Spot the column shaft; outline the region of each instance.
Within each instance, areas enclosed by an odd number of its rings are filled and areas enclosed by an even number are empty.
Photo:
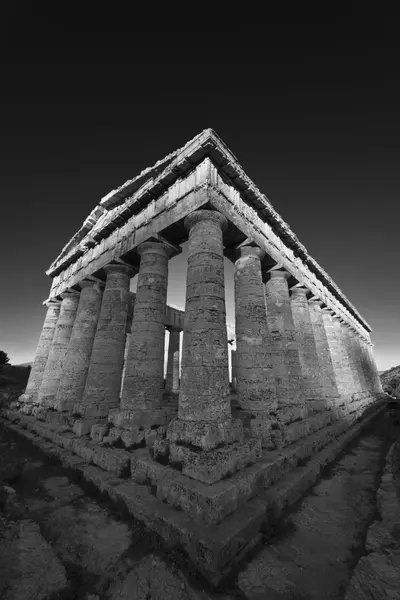
[[[305,408],[302,376],[299,355],[290,303],[289,293],[287,281],[288,274],[283,271],[276,270],[271,272],[271,278],[266,284],[267,314],[267,320],[272,350],[278,402],[278,406],[281,407],[293,405]]]
[[[349,401],[353,390],[351,381],[349,381],[348,371],[344,366],[341,338],[340,340],[339,336],[337,326],[330,313],[325,308],[322,314],[330,351],[331,358],[334,370],[339,395]]]
[[[34,359],[26,389],[20,400],[26,403],[32,403],[36,404],[38,401],[38,396],[47,362],[53,339],[60,312],[60,302],[52,302],[46,304],[47,308],[47,312]]]
[[[324,408],[325,406],[324,400],[325,396],[324,384],[322,376],[322,371],[320,367],[317,350],[307,297],[307,290],[303,288],[293,288],[291,295],[291,306],[297,342],[301,367],[303,378],[304,392],[306,400],[321,400]]]
[[[63,299],[61,304],[60,313],[49,354],[45,370],[43,376],[38,399],[41,406],[49,408],[53,408],[62,373],[65,357],[67,352],[70,339],[79,301],[79,295],[77,292],[62,294]]]
[[[99,320],[94,339],[92,353],[82,401],[82,411],[85,417],[98,418],[107,417],[110,409],[119,407],[119,402],[126,336],[126,331],[128,311],[130,301],[129,288],[132,271],[128,266],[111,264],[105,267],[107,278],[102,300]]]
[[[345,323],[341,323],[342,333],[349,359],[349,364],[353,375],[353,379],[355,383],[355,390],[354,388],[355,400],[361,394],[363,393],[363,381],[361,377],[360,372],[356,351],[353,341],[352,336],[350,329],[350,326]]]
[[[269,340],[264,291],[261,272],[261,258],[263,253],[258,247],[246,246],[238,250],[239,256],[235,262],[234,280],[235,284],[235,308],[237,399],[238,405],[245,410],[267,413],[277,409],[277,401],[272,352]]]
[[[132,326],[132,330],[122,391],[121,410],[144,411],[150,411],[162,405],[163,393],[163,378],[166,298],[167,294],[169,249],[167,245],[160,242],[146,242],[137,247],[141,257]]]
[[[321,308],[321,301],[315,299],[309,301],[309,305],[310,317],[312,325],[320,369],[323,381],[323,391],[326,398],[335,399],[339,397],[339,393],[331,353],[326,330],[324,323],[323,312]]]
[[[93,344],[100,312],[102,293],[98,284],[91,282],[81,282],[81,290],[78,308],[69,343],[63,367],[62,374],[55,401],[55,408],[59,411],[71,411],[75,403],[81,402],[84,390],[92,352]]]
[[[186,217],[185,225],[189,232],[188,260],[181,374],[178,417],[171,422],[168,429],[168,439],[172,442],[189,443],[206,450],[216,448],[220,443],[241,439],[243,432],[241,423],[232,421],[229,395],[228,350],[226,318],[222,229],[227,227],[227,220],[217,211],[199,210]]]
[[[237,390],[237,367],[236,350],[231,350],[231,369],[232,385],[232,389],[235,393]]]
[[[337,316],[333,316],[333,323],[340,350],[340,358],[342,370],[347,383],[348,394],[352,397],[359,391],[360,383],[352,363],[352,359],[347,342],[345,330],[340,320]]]
[[[169,329],[170,333],[169,340],[167,364],[166,383],[166,391],[174,393],[179,393],[179,363],[180,341],[180,331],[171,327]]]

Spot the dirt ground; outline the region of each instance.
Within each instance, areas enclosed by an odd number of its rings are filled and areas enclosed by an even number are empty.
[[[342,599],[353,569],[364,550],[366,531],[376,515],[376,495],[386,454],[390,444],[398,433],[387,416],[383,415],[372,423],[354,443],[324,473],[307,495],[284,516],[261,549],[236,572],[234,578],[219,592],[212,591],[193,571],[179,552],[167,554],[159,537],[131,518],[79,477],[76,472],[45,456],[27,440],[10,431],[0,427],[0,488],[0,600],[238,600],[285,600]]]

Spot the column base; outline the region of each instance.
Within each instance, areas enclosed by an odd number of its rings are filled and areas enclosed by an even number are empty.
[[[75,420],[72,426],[72,430],[76,436],[80,437],[91,434],[92,428],[93,427],[101,425],[107,425],[107,418],[85,418],[83,419],[79,419]]]
[[[235,473],[245,467],[256,462],[261,456],[261,440],[254,438],[250,438],[240,442],[235,442],[226,446],[208,451],[200,450],[196,450],[176,444],[169,444],[169,462],[183,472],[181,474],[206,484],[211,485],[218,482]]]
[[[169,422],[167,433],[168,442],[184,445],[190,445],[196,448],[209,451],[215,449],[222,444],[228,444],[243,441],[243,422],[239,419],[230,419],[224,422],[190,421],[177,418]]]

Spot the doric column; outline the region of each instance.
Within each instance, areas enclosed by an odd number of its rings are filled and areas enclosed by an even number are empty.
[[[291,292],[291,306],[300,361],[303,378],[304,394],[307,401],[320,401],[320,408],[326,408],[324,384],[322,376],[322,371],[320,367],[317,350],[307,297],[307,289],[300,287],[294,287]],[[307,403],[309,407],[312,405]]]
[[[354,342],[353,337],[351,330],[351,325],[345,322],[341,322],[342,333],[346,346],[349,358],[349,363],[353,374],[353,378],[356,386],[355,391],[355,399],[357,399],[360,395],[364,393],[364,381],[360,371],[361,371],[358,359],[357,352]]]
[[[360,382],[354,367],[352,357],[346,335],[346,331],[339,316],[333,315],[333,322],[336,332],[340,349],[341,365],[346,377],[349,393],[353,397],[360,389]]]
[[[107,277],[101,305],[100,315],[94,339],[92,352],[80,412],[87,419],[106,418],[111,408],[119,407],[119,402],[126,336],[127,317],[130,300],[129,293],[130,279],[134,272],[129,266],[120,264],[111,264],[104,267]]]
[[[295,335],[295,331],[291,309],[287,279],[290,275],[281,269],[270,272],[270,279],[266,284],[267,320],[272,350],[278,402],[278,407],[293,406],[302,407],[304,412],[305,401],[304,397],[302,375],[299,356],[298,346]]]
[[[242,432],[241,423],[232,421],[229,394],[228,360],[222,231],[228,226],[225,217],[216,211],[199,210],[186,217],[185,226],[189,231],[188,260],[182,358],[178,419],[173,419],[168,428],[168,437],[171,442],[190,443],[198,447],[208,450],[215,448],[222,442],[241,438]]]
[[[42,381],[38,398],[40,406],[48,408],[53,408],[63,369],[64,362],[68,347],[77,311],[79,300],[79,293],[75,292],[68,292],[62,295],[62,301],[59,316]]]
[[[316,347],[318,359],[323,380],[323,389],[324,395],[332,400],[339,397],[339,393],[329,344],[327,334],[324,323],[323,311],[321,307],[322,303],[319,299],[311,299],[309,302],[310,317],[312,325]]]
[[[369,393],[370,389],[370,385],[367,372],[366,372],[364,355],[361,344],[361,339],[359,333],[355,331],[352,332],[352,337],[354,349],[354,354],[356,358],[358,370],[359,377],[364,393]]]
[[[38,404],[38,397],[53,338],[60,312],[60,301],[50,301],[46,303],[47,311],[42,331],[40,337],[31,371],[26,389],[24,393],[19,399],[26,404]]]
[[[141,244],[137,249],[141,257],[132,326],[132,331],[127,360],[121,400],[121,409],[132,411],[151,411],[162,406],[163,392],[163,378],[165,331],[165,317],[168,275],[168,260],[172,249],[166,244],[156,241],[149,241]]]
[[[256,246],[241,246],[237,251],[238,256],[235,262],[234,278],[235,290],[235,321],[236,345],[237,402],[240,408],[253,412],[269,413],[277,408],[276,388],[271,350],[269,341],[264,291],[261,272],[261,258],[266,253]]]
[[[71,411],[75,403],[81,402],[85,386],[97,326],[100,312],[102,293],[98,283],[84,281],[80,283],[81,291],[78,308],[65,358],[61,377],[55,401],[55,408],[59,411]]]
[[[237,365],[236,354],[236,350],[231,350],[231,369],[232,385],[232,389],[235,393],[237,390]]]
[[[172,327],[168,327],[170,333],[169,340],[167,364],[166,383],[166,392],[179,393],[179,363],[180,341],[180,330]]]
[[[372,342],[368,340],[367,345],[367,351],[370,358],[370,362],[372,370],[374,383],[374,391],[377,393],[382,393],[383,391],[382,384],[380,378],[379,373],[374,354],[373,350],[373,346]]]
[[[339,395],[349,402],[354,389],[354,383],[348,365],[348,359],[343,350],[343,345],[340,328],[340,324],[337,318],[333,318],[331,309],[325,308],[323,310],[323,319],[331,355],[332,362],[334,369]]]

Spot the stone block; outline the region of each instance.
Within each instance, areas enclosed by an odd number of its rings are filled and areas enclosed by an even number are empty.
[[[86,462],[91,463],[97,446],[94,442],[90,442],[85,439],[78,438],[74,441],[73,445],[73,449],[74,453],[83,458]]]
[[[153,425],[166,425],[169,420],[169,412],[167,408],[158,408],[160,409],[144,411],[144,410],[135,412],[128,410],[113,409],[109,411],[108,422],[119,428],[130,431],[136,428],[150,429]]]
[[[127,449],[138,448],[144,445],[145,441],[145,431],[137,429],[129,431],[123,431],[120,436],[122,442]]]
[[[74,421],[72,428],[75,435],[80,436],[89,435],[93,426],[95,425],[106,424],[106,419],[88,419],[79,419]]]
[[[243,442],[236,442],[225,447],[209,451],[191,452],[190,457],[184,462],[182,472],[183,474],[205,483],[212,484],[217,482],[259,459],[261,455],[261,441],[255,438],[251,438]]]
[[[117,449],[107,449],[103,447],[96,446],[93,455],[92,462],[103,469],[112,473],[118,476],[123,476],[129,472],[131,455],[125,451]]]
[[[306,418],[308,414],[307,406],[303,404],[280,404],[276,412],[276,417],[279,423],[285,424],[289,424]]]
[[[116,443],[120,438],[120,436],[123,430],[122,430],[118,427],[110,427],[110,428],[107,435],[102,439],[102,444],[105,445],[112,445]]]
[[[92,426],[90,434],[91,439],[96,442],[101,442],[106,435],[107,435],[109,427],[108,424],[97,424]]]
[[[151,448],[152,448],[153,445],[156,439],[158,439],[157,436],[157,431],[155,430],[146,430],[145,435],[145,443],[146,447]]]
[[[189,444],[205,450],[211,450],[217,448],[221,443],[228,444],[243,440],[243,424],[241,420],[237,419],[220,423],[216,422],[192,421],[185,421],[181,419],[174,419],[169,425],[167,431],[167,437],[170,442]]]
[[[164,462],[168,461],[169,454],[170,448],[170,442],[166,439],[156,439],[151,450],[151,455],[153,456],[154,460],[160,462]]]

